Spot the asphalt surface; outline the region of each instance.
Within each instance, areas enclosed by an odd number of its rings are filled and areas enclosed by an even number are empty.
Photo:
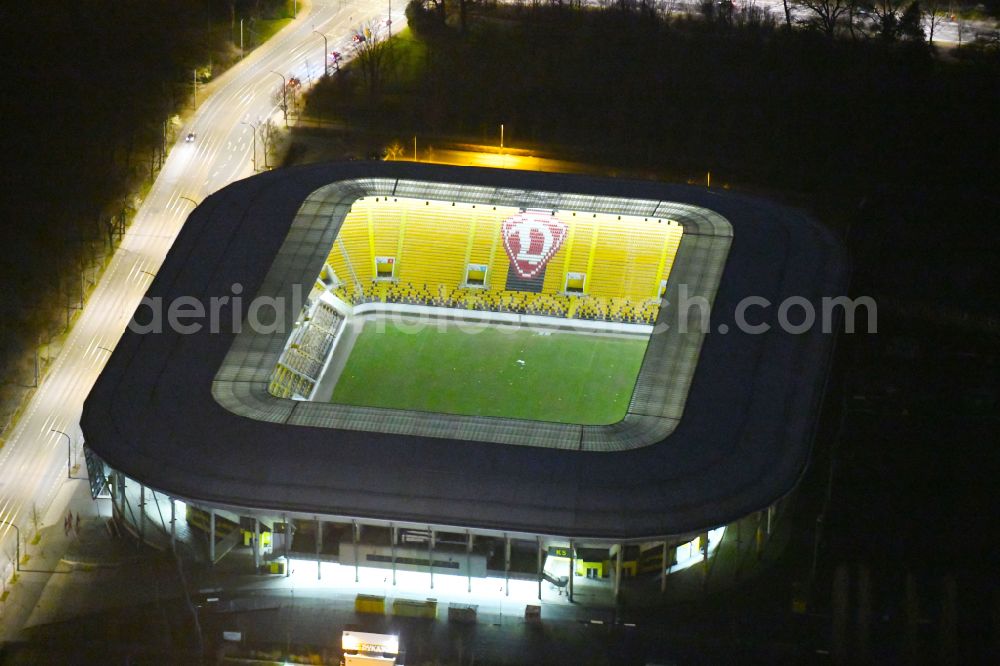
[[[227,184],[252,174],[253,135],[248,124],[270,118],[281,124],[280,79],[274,72],[297,77],[306,85],[323,74],[324,41],[318,32],[327,35],[328,47],[349,57],[352,31],[368,18],[383,22],[388,8],[384,2],[345,2],[314,0],[308,8],[301,8],[298,19],[246,57],[244,61],[199,91],[200,107],[177,133],[177,139],[162,169],[49,372],[0,451],[0,548],[13,549],[16,525],[25,534],[32,528],[31,514],[37,511],[43,525],[53,525],[65,511],[65,504],[55,501],[66,479],[67,455],[79,461],[83,438],[78,425],[82,404],[195,203]],[[393,27],[405,25],[400,2]],[[9,578],[13,563],[4,562],[0,575]],[[263,167],[263,153],[257,140],[257,161]],[[195,142],[185,142],[188,132],[195,132]]]

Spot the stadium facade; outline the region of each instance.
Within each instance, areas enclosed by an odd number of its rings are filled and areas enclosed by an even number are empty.
[[[693,187],[535,173],[397,163],[354,162],[290,168],[239,181],[206,199],[190,216],[146,295],[160,304],[195,299],[216,314],[216,325],[152,332],[126,330],[85,404],[82,423],[96,493],[106,479],[119,513],[126,518],[127,483],[186,503],[188,521],[209,531],[210,557],[215,558],[218,520],[277,531],[296,521],[314,521],[318,553],[325,524],[348,525],[354,548],[339,558],[396,564],[407,558],[401,533],[425,534],[431,548],[460,534],[472,553],[474,539],[499,539],[512,540],[531,543],[552,555],[565,543],[572,558],[582,558],[588,547],[619,554],[656,543],[666,549],[773,505],[794,488],[809,458],[834,339],[828,326],[788,327],[786,302],[818,314],[831,312],[825,301],[844,294],[847,267],[839,244],[825,229],[800,212],[757,199]],[[642,332],[650,336],[623,419],[614,423],[590,424],[423,411],[316,400],[345,320],[395,312],[591,331]],[[273,304],[271,325],[247,327],[244,304],[258,298]],[[435,225],[454,227],[475,216],[451,249],[434,235]],[[437,254],[406,263],[421,232]],[[389,543],[365,542],[361,529],[389,534]],[[633,250],[599,249],[614,234]],[[416,568],[439,565],[430,555],[407,560]],[[374,232],[379,218],[392,233]],[[451,260],[450,272],[433,272]]]

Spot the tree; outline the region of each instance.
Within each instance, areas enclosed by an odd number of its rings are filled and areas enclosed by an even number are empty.
[[[16,580],[17,574],[17,559],[18,545],[14,544],[12,545],[8,543],[4,551],[5,560],[10,566],[13,576],[12,580]],[[3,576],[4,584],[4,590],[6,590],[6,576]]]
[[[275,124],[271,118],[268,118],[258,124],[257,131],[261,141],[263,150],[264,157],[265,169],[270,168],[268,161],[268,153],[273,150],[275,140],[277,133],[277,129]]]
[[[370,100],[376,100],[380,93],[383,73],[388,54],[388,42],[384,37],[376,20],[370,20],[362,24],[362,31],[355,35],[353,47]]]
[[[443,0],[411,0],[407,5],[405,12],[408,26],[419,36],[423,38],[431,38],[439,36],[446,31],[446,21],[445,4]]]
[[[467,22],[467,17],[470,5],[474,4],[475,0],[458,0],[459,4],[459,20],[460,32],[464,34],[466,32]]]
[[[895,41],[901,39],[916,41],[923,41],[925,36],[921,23],[921,13],[919,2],[915,0],[907,4],[902,0],[875,0],[872,6],[872,14],[877,36],[886,41]]]
[[[32,525],[34,534],[38,534],[41,526],[42,520],[42,516],[41,512],[36,504],[32,504],[30,516],[30,520]]]
[[[797,4],[810,12],[810,16],[806,23],[815,27],[828,36],[832,37],[845,16],[851,14],[851,5],[850,0],[798,0]]]
[[[927,16],[927,22],[929,26],[928,43],[933,43],[935,30],[938,21],[940,17],[942,5],[941,0],[927,0],[926,5],[927,8],[925,12]]]
[[[405,152],[403,146],[397,141],[394,141],[385,149],[386,159],[390,161],[400,159]]]
[[[922,23],[922,17],[923,13],[918,0],[915,0],[907,6],[903,12],[899,24],[899,36],[903,39],[916,42],[924,42],[926,38]]]

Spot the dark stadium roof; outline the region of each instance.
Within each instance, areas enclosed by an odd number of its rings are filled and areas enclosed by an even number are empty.
[[[337,181],[389,178],[675,202],[706,208],[724,217],[732,225],[732,243],[712,310],[712,331],[725,323],[729,332],[706,335],[679,423],[668,437],[647,446],[614,452],[556,449],[265,422],[236,415],[213,399],[213,382],[234,340],[233,331],[141,334],[126,331],[85,403],[82,424],[87,445],[112,467],[156,489],[192,501],[281,512],[339,516],[600,539],[634,539],[681,534],[720,525],[770,504],[793,487],[808,459],[834,337],[817,325],[805,333],[782,332],[777,326],[778,303],[791,296],[808,298],[819,314],[821,297],[843,295],[847,270],[839,243],[823,228],[799,212],[756,199],[692,187],[525,172],[377,162],[353,162],[282,169],[235,183],[207,198],[190,216],[149,290],[165,302],[184,295],[204,300],[232,294],[231,285],[241,283],[247,299],[259,290],[304,200],[317,189]],[[738,301],[747,296],[765,297],[774,306],[749,308],[748,321],[772,325],[768,334],[740,333],[734,323]]]

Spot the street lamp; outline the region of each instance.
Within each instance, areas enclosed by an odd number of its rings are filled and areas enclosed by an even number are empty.
[[[328,52],[329,54],[327,36],[314,29],[312,32],[319,35],[323,38],[324,42],[324,46],[323,57],[322,61],[324,64],[324,77],[328,76]]]
[[[287,114],[287,84],[286,80],[284,76],[278,72],[272,70],[271,73],[276,75],[280,77],[282,81],[282,106],[284,122],[286,128],[288,127]]]
[[[20,534],[18,526],[11,522],[4,520],[0,520],[0,523],[9,525],[15,529],[16,533],[16,571],[20,571]]]
[[[252,160],[254,173],[258,172],[257,171],[256,158],[256,134],[257,126],[247,121],[240,121],[240,123],[248,126],[252,128],[253,142],[253,149]]]
[[[50,432],[54,432],[66,437],[67,441],[67,478],[72,478],[71,473],[71,462],[72,444],[72,440],[70,436],[66,433],[60,430],[50,428]]]
[[[500,124],[500,145],[501,165],[502,168],[505,164],[504,155],[503,156],[504,138],[504,124]]]

